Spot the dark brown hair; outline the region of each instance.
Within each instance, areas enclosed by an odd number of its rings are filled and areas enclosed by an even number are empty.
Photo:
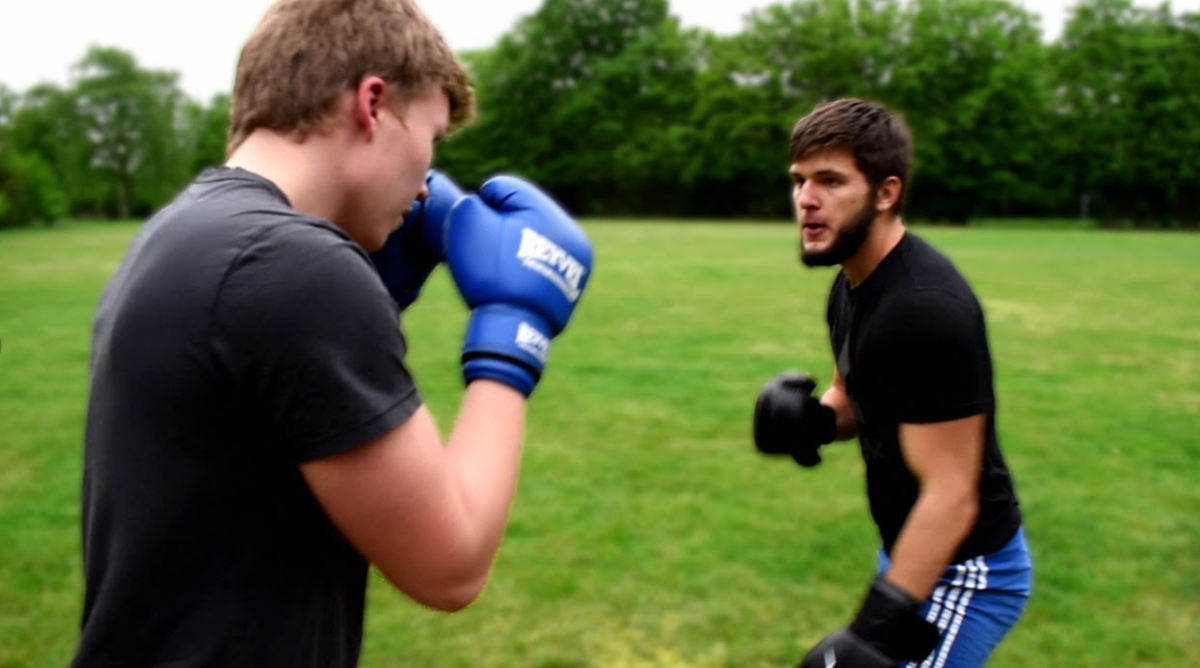
[[[449,98],[452,129],[469,122],[474,113],[474,94],[468,73],[438,31],[411,0],[281,0],[269,8],[241,51],[235,81],[228,148],[232,152],[252,131],[261,128],[304,135],[318,128],[335,106],[341,94],[356,87],[366,75],[378,75],[389,84],[390,101],[402,108],[431,86],[441,86]]]
[[[793,163],[825,148],[843,148],[850,151],[858,168],[864,175],[873,189],[877,189],[889,176],[896,176],[903,184],[900,197],[891,210],[900,214],[908,189],[912,162],[913,144],[911,134],[902,117],[876,104],[857,99],[848,98],[818,104],[812,111],[797,122],[791,135],[790,154]]]

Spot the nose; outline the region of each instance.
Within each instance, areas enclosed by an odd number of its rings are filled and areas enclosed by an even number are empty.
[[[798,211],[818,208],[819,204],[809,180],[802,184],[795,184],[793,188],[793,194],[794,202]]]
[[[418,195],[418,199],[423,202],[429,198],[430,194],[430,190],[427,182],[422,185],[422,186],[420,191]]]

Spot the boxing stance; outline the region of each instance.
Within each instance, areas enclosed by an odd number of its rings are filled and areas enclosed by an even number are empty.
[[[398,591],[431,608],[453,612],[476,600],[487,581],[515,492],[527,398],[543,376],[551,340],[565,329],[590,278],[591,245],[569,215],[534,185],[508,176],[492,179],[467,196],[428,173],[437,141],[473,115],[469,76],[437,32],[410,0],[283,0],[271,8],[242,50],[234,89],[229,157],[225,166],[204,172],[140,230],[101,296],[94,323],[84,454],[82,527],[85,594],[81,634],[73,666],[294,667],[352,668],[357,663],[362,640],[368,568],[373,565]],[[406,364],[407,344],[398,318],[443,256],[471,313],[462,353],[463,400],[449,436],[444,442]],[[394,263],[369,257],[398,234]]]
[[[980,667],[1022,613],[1031,587],[1031,566],[1012,478],[999,447],[991,361],[983,312],[971,288],[946,257],[905,228],[901,211],[910,176],[911,137],[901,118],[880,107],[857,100],[840,100],[820,105],[796,124],[791,141],[793,197],[800,233],[800,259],[807,267],[840,265],[825,311],[835,364],[830,385],[818,398],[814,379],[801,371],[787,371],[764,385],[754,410],[754,439],[759,452],[789,456],[804,468],[818,466],[823,445],[857,436],[865,466],[868,504],[881,538],[878,572],[850,626],[825,637],[802,659],[801,668],[884,668],[906,663],[943,668]]]

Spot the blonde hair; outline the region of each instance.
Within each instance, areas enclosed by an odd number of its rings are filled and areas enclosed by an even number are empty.
[[[450,100],[451,128],[459,128],[474,116],[474,95],[469,74],[434,26],[411,0],[280,0],[269,8],[240,53],[233,94],[228,149],[231,153],[253,131],[261,128],[304,136],[320,127],[344,92],[355,89],[365,76],[377,75],[390,85],[392,102],[403,107],[432,86],[440,86]]]

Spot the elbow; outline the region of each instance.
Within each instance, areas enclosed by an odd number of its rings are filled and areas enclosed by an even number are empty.
[[[487,580],[487,572],[482,575],[452,579],[425,579],[414,581],[400,577],[385,576],[394,587],[421,605],[437,611],[452,613],[465,609],[479,598],[485,587]]]
[[[458,586],[442,588],[439,592],[432,592],[422,597],[413,597],[418,603],[435,610],[450,613],[457,612],[466,608],[476,601],[483,592],[485,580],[478,583],[465,583]]]
[[[969,535],[978,518],[980,510],[980,501],[977,489],[970,487],[944,487],[935,491],[929,490],[921,495],[927,499],[920,503],[939,518],[938,523],[947,535],[956,536],[961,540]]]
[[[420,549],[394,550],[390,555],[393,559],[372,559],[373,563],[390,584],[403,594],[419,604],[437,611],[456,612],[469,606],[480,597],[490,577],[495,551],[488,543],[471,539],[464,531],[421,544]]]

